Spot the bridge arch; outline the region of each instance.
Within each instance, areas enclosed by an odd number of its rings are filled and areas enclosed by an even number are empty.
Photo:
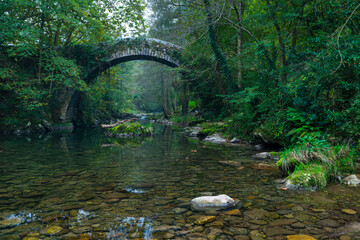
[[[176,68],[180,66],[180,60],[182,53],[183,49],[179,46],[160,40],[152,38],[119,38],[115,43],[107,45],[105,53],[102,57],[103,60],[97,62],[93,65],[89,67],[85,73],[85,80],[88,84],[101,73],[109,68],[118,64],[130,61],[139,60],[146,60],[158,62],[168,66],[172,68]]]

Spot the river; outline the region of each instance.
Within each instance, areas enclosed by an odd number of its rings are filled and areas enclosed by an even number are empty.
[[[28,240],[51,239],[227,239],[286,239],[286,235],[299,234],[306,234],[318,239],[324,239],[350,222],[359,222],[359,214],[350,214],[341,210],[350,209],[360,213],[360,200],[359,191],[354,188],[337,184],[328,186],[326,191],[313,192],[307,191],[299,192],[279,189],[274,180],[281,178],[280,172],[274,168],[263,167],[258,163],[271,164],[266,160],[259,160],[252,157],[256,152],[251,145],[223,145],[205,144],[199,141],[182,136],[165,126],[157,126],[155,135],[147,139],[119,140],[106,138],[100,130],[90,130],[64,134],[51,134],[33,137],[15,136],[0,136],[0,239],[23,239]],[[238,210],[226,211],[198,212],[192,211],[189,204],[191,199],[205,195],[218,195],[225,194],[242,202],[242,207]]]

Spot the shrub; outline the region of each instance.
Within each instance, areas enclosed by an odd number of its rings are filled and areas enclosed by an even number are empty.
[[[318,163],[311,163],[307,164],[301,163],[297,166],[296,166],[294,171],[291,175],[286,178],[289,179],[292,184],[298,184],[308,189],[312,187],[316,187],[320,189],[324,188],[327,184],[329,178],[328,173],[326,167]]]
[[[281,161],[278,162],[277,165],[284,173],[288,173],[289,171],[293,171],[295,166],[299,165],[301,162],[306,164],[311,161],[318,161],[327,166],[334,166],[334,162],[332,157],[328,157],[333,154],[329,154],[329,149],[331,149],[331,145],[324,139],[320,139],[306,135],[303,137],[299,137],[297,144],[285,150],[281,155]]]
[[[320,188],[326,187],[326,182],[332,178],[334,179],[341,174],[353,172],[355,167],[355,158],[356,152],[349,144],[345,144],[332,146],[328,141],[323,138],[318,138],[313,135],[305,135],[304,137],[300,137],[297,144],[287,149],[280,154],[280,160],[276,163],[277,167],[281,169],[284,175],[289,175],[288,178],[294,184],[299,184],[307,188],[312,186],[316,186]]]

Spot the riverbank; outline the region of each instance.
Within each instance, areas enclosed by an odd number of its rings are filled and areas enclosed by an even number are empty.
[[[238,133],[233,119],[224,119],[223,121],[213,122],[206,121],[197,117],[194,113],[193,115],[182,117],[175,116],[172,120],[177,124],[177,128],[181,133],[190,137],[198,138],[206,142],[221,144],[228,143],[235,144],[239,143],[254,144],[256,149],[262,151],[259,156],[270,159],[275,155],[277,160],[276,165],[285,178],[282,187],[288,189],[302,189],[313,190],[324,189],[329,183],[336,182],[342,182],[345,177],[351,175],[359,168],[360,144],[351,140],[346,141],[335,138],[327,134],[313,133],[309,132],[296,136],[295,132],[288,135],[287,145],[282,145],[284,141],[276,141],[279,139],[284,139],[284,137],[277,138],[275,133],[269,134],[265,129],[259,128],[255,129],[249,136],[243,137],[243,135]],[[266,147],[271,151],[265,152]]]

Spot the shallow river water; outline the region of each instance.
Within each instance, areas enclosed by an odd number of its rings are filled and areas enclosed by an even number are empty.
[[[94,130],[71,134],[56,134],[31,138],[12,136],[0,136],[0,239],[24,239],[28,240],[49,239],[242,239],[286,239],[287,235],[302,234],[310,235],[317,239],[351,239],[342,227],[352,222],[359,222],[360,196],[358,189],[340,185],[330,185],[325,192],[298,192],[280,189],[274,181],[282,177],[278,170],[263,164],[274,164],[266,160],[259,160],[252,157],[255,153],[253,146],[243,145],[217,145],[207,144],[181,136],[164,126],[158,126],[156,135],[146,139],[128,141],[107,139],[101,132]],[[240,208],[214,212],[193,212],[189,204],[191,199],[205,195],[218,195],[225,194],[242,202]],[[350,209],[354,211],[349,214],[343,209]]]

